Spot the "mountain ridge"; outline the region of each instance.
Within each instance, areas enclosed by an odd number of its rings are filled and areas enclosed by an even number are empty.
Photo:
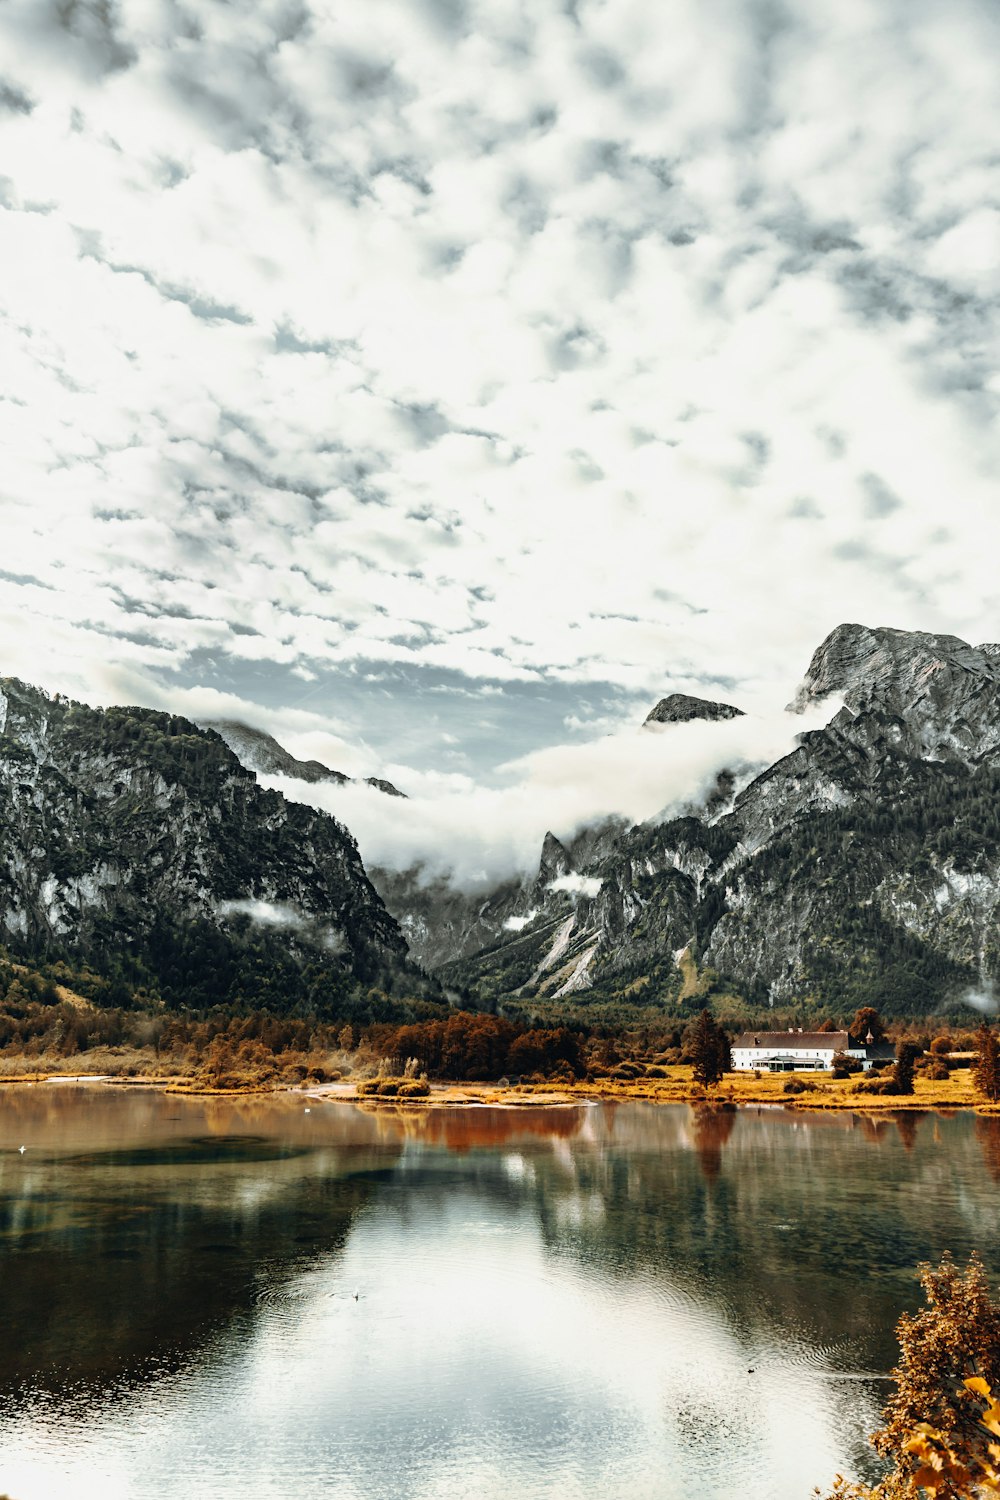
[[[417,994],[425,983],[409,961],[401,931],[370,884],[353,837],[335,818],[263,788],[218,735],[176,715],[135,707],[96,709],[8,677],[0,681],[0,939],[17,952],[37,958],[67,957],[95,962],[180,1003],[265,1003],[280,1008],[335,1009],[360,984],[411,984]]]
[[[686,982],[678,956],[688,954],[717,982],[762,1005],[798,1002],[841,1008],[879,998],[891,1013],[933,1009],[1000,976],[1000,647],[972,647],[955,637],[847,624],[836,628],[815,651],[791,706],[799,712],[831,699],[831,721],[801,735],[796,748],[755,776],[726,807],[718,801],[686,815],[618,829],[595,846],[586,829],[567,842],[546,837],[542,865],[560,859],[560,884],[525,880],[479,899],[478,916],[449,960],[438,943],[433,964],[446,982],[463,983],[487,1001],[642,996],[654,1003],[676,1003]],[[402,904],[391,891],[386,903],[402,917]],[[483,941],[478,954],[469,951],[473,934]]]

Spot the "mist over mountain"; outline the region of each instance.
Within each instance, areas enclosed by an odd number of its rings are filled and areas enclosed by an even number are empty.
[[[989,989],[1000,973],[1000,646],[971,647],[955,637],[848,624],[836,628],[817,649],[787,711],[768,721],[726,705],[675,694],[659,701],[650,720],[583,746],[555,747],[512,764],[513,785],[491,791],[447,784],[405,799],[292,755],[265,732],[227,724],[225,734],[143,708],[92,709],[5,678],[0,691],[0,808],[6,833],[0,868],[0,932],[13,949],[39,957],[68,955],[156,984],[164,993],[275,1004],[330,1003],[358,982],[429,992],[419,965],[480,1004],[568,999],[673,1005],[728,990],[760,1005],[811,1003],[832,1011],[871,1001],[890,1013],[924,1012]],[[368,872],[354,838],[330,807],[358,813]]]
[[[461,906],[448,886],[420,884],[419,872],[374,875],[417,955],[484,997],[677,1000],[691,983],[691,963],[701,967],[700,995],[728,987],[765,1006],[809,999],[834,1010],[869,1001],[892,1013],[925,1012],[990,985],[1000,971],[1000,651],[993,645],[972,648],[954,637],[845,624],[817,649],[791,706],[798,713],[835,710],[823,728],[804,729],[797,746],[737,789],[723,767],[699,809],[635,824],[607,823],[564,841],[547,834],[536,873]]]
[[[244,723],[232,720],[200,720],[199,727],[216,732],[245,767],[259,776],[283,776],[312,783],[330,783],[341,786],[354,784],[356,779],[315,759],[301,760],[285,749],[272,735]],[[402,797],[406,795],[388,781],[379,777],[365,777],[361,783],[387,795]]]

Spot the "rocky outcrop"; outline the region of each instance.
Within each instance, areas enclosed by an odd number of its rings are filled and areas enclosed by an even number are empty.
[[[693,720],[723,720],[743,716],[744,711],[730,704],[708,700],[678,692],[670,694],[659,701],[645,718],[644,724],[664,724],[689,722]]]
[[[1000,646],[989,644],[975,648],[952,636],[846,624],[835,629],[818,648],[790,707],[800,711],[832,697],[842,700],[848,712],[832,721],[855,741],[876,745],[887,736],[898,751],[919,758],[959,760],[971,765],[1000,751]]]

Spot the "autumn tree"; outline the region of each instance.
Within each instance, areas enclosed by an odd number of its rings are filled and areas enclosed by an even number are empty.
[[[869,1006],[860,1008],[856,1012],[855,1017],[849,1028],[849,1034],[853,1043],[857,1045],[864,1045],[870,1039],[874,1044],[885,1040],[886,1034],[884,1025],[877,1010]]]
[[[914,1314],[903,1314],[897,1325],[901,1356],[893,1375],[895,1388],[883,1409],[883,1425],[872,1437],[874,1449],[894,1466],[874,1488],[839,1479],[829,1500],[914,1500],[925,1491],[944,1500],[964,1500],[998,1493],[977,1476],[987,1475],[993,1461],[994,1431],[984,1424],[982,1401],[1000,1387],[1000,1305],[992,1299],[982,1264],[974,1254],[963,1271],[946,1255],[937,1268],[924,1264],[918,1271],[927,1305]]]
[[[976,1049],[977,1055],[973,1070],[973,1079],[976,1086],[989,1101],[995,1103],[1000,1099],[1000,1040],[996,1031],[984,1020],[978,1029],[976,1036]]]
[[[690,1044],[694,1080],[706,1087],[719,1082],[724,1073],[731,1068],[731,1053],[728,1039],[708,1009],[703,1008],[695,1025]]]

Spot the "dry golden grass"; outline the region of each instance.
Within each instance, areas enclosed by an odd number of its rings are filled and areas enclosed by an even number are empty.
[[[694,1102],[709,1100],[739,1104],[767,1104],[802,1110],[850,1109],[874,1112],[938,1108],[976,1108],[986,1113],[1000,1112],[1000,1106],[989,1106],[976,1092],[968,1069],[955,1070],[946,1082],[933,1082],[917,1077],[913,1095],[877,1095],[857,1091],[858,1074],[842,1081],[824,1073],[795,1075],[738,1073],[727,1073],[718,1085],[705,1090],[694,1082],[690,1066],[677,1065],[665,1068],[668,1078],[606,1079],[557,1085],[522,1085],[518,1091],[536,1098],[557,1088],[560,1094],[575,1098],[643,1099],[658,1102]],[[792,1075],[815,1085],[803,1093],[784,1093],[784,1085]]]
[[[858,1075],[838,1081],[826,1073],[791,1075],[728,1073],[718,1085],[706,1090],[694,1082],[689,1065],[667,1065],[655,1069],[661,1076],[525,1083],[510,1086],[476,1082],[434,1083],[428,1096],[406,1099],[407,1105],[418,1108],[469,1103],[509,1107],[567,1104],[584,1100],[639,1100],[665,1104],[705,1102],[775,1106],[797,1110],[846,1110],[871,1113],[934,1109],[974,1109],[981,1114],[1000,1115],[1000,1105],[990,1105],[976,1093],[969,1068],[955,1069],[947,1080],[936,1083],[917,1076],[913,1095],[877,1095],[857,1091]],[[364,1098],[367,1106],[396,1102],[357,1088],[368,1070],[356,1065],[351,1078],[342,1076],[352,1061],[339,1054],[325,1055],[328,1083],[294,1077],[278,1068],[266,1078],[252,1069],[229,1068],[215,1080],[184,1057],[156,1057],[152,1050],[102,1046],[68,1058],[51,1055],[0,1057],[0,1083],[36,1083],[51,1078],[102,1076],[112,1084],[153,1086],[187,1094],[231,1096],[308,1089],[348,1101]],[[792,1075],[814,1085],[801,1093],[784,1093],[784,1085]]]

